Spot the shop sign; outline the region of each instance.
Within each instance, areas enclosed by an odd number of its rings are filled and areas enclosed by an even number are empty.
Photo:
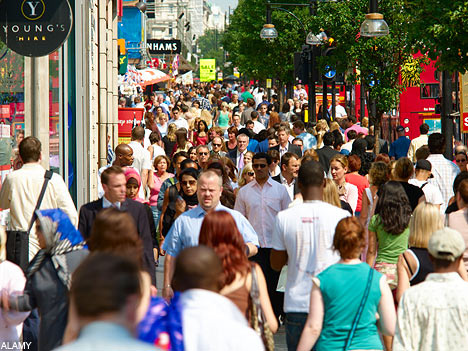
[[[150,54],[156,55],[159,54],[180,54],[181,52],[181,41],[179,40],[166,40],[148,39],[147,42],[147,50],[148,48]]]
[[[200,82],[209,82],[215,80],[216,80],[216,59],[200,59]]]
[[[466,74],[460,74],[460,86],[461,90],[460,95],[460,113],[461,127],[462,133],[468,133],[468,73],[464,73]]]
[[[11,50],[23,56],[36,57],[48,55],[58,49],[65,41],[70,33],[72,26],[72,12],[68,0],[2,0],[0,3],[0,40],[4,42]]]

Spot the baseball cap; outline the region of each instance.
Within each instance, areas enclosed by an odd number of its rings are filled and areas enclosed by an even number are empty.
[[[396,129],[397,132],[401,132],[405,130],[406,129],[402,126],[397,126]]]
[[[425,170],[430,172],[432,171],[432,167],[430,162],[424,159],[421,159],[417,161],[415,168],[418,169]],[[433,178],[433,177],[432,173],[429,178]]]
[[[457,231],[451,228],[445,227],[445,228],[435,231],[432,235],[428,243],[428,251],[434,258],[439,259],[450,261],[454,261],[464,253],[466,246],[461,234]]]

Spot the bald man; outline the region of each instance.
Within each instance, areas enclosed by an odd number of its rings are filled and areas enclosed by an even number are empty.
[[[101,180],[101,176],[104,171],[108,168],[113,165],[123,167],[128,167],[132,166],[134,161],[133,154],[133,149],[129,145],[125,144],[118,144],[115,149],[115,159],[113,163],[102,167],[98,170],[98,198],[102,198],[104,194],[104,190],[102,186]]]
[[[185,350],[189,351],[202,350],[222,350],[226,351],[249,350],[265,350],[260,338],[252,328],[250,328],[244,316],[237,307],[227,298],[219,294],[221,288],[222,264],[214,250],[205,246],[196,246],[182,250],[176,260],[173,284],[176,290],[182,292],[179,301],[182,312],[182,325]]]
[[[243,238],[246,246],[246,255],[251,256],[256,254],[258,250],[258,238],[256,232],[246,218],[239,212],[223,206],[220,202],[220,198],[222,191],[222,179],[213,170],[207,170],[200,175],[198,181],[197,194],[199,205],[191,210],[185,212],[176,219],[164,240],[163,248],[166,252],[164,267],[164,278],[163,297],[169,300],[173,296],[173,292],[171,282],[174,270],[174,258],[177,257],[184,248],[190,247],[198,245],[199,235],[201,227],[205,214],[210,211],[224,210],[232,215]]]

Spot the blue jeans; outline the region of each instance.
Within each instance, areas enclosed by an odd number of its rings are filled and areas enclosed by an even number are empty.
[[[286,313],[285,323],[286,335],[286,340],[288,351],[294,351],[296,350],[304,327],[307,319],[308,315],[307,313],[292,312],[290,313]]]

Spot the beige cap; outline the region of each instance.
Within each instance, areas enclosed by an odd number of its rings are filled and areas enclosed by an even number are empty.
[[[461,234],[457,231],[451,228],[445,227],[445,228],[435,231],[432,235],[428,243],[428,250],[431,255],[435,258],[450,261],[454,261],[464,253],[466,246]]]

